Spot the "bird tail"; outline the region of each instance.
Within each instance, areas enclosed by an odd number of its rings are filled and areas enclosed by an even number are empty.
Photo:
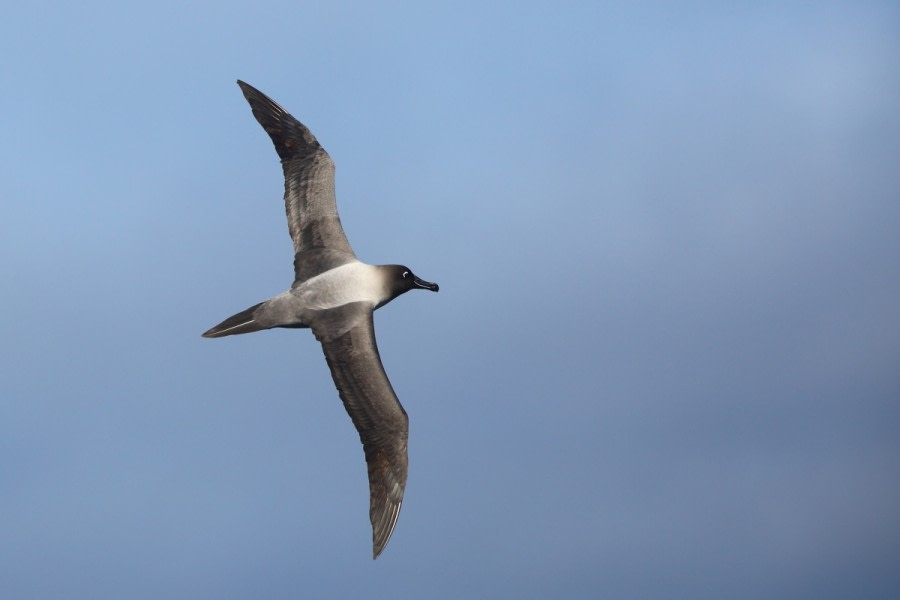
[[[271,325],[264,325],[255,320],[254,316],[257,311],[265,302],[261,302],[226,319],[222,322],[202,334],[203,337],[210,338],[215,338],[258,331],[271,328]]]

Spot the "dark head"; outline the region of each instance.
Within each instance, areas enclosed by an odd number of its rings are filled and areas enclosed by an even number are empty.
[[[438,284],[429,282],[421,279],[414,274],[408,267],[401,265],[389,265],[385,267],[388,274],[389,280],[388,284],[391,294],[391,299],[413,289],[423,289],[435,292],[439,290]]]

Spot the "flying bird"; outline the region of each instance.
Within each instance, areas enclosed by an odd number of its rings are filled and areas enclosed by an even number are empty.
[[[375,338],[373,312],[405,292],[418,288],[437,292],[440,286],[417,277],[408,267],[400,265],[369,265],[358,260],[346,238],[336,207],[333,161],[308,128],[261,92],[241,80],[237,81],[258,122],[270,137],[281,160],[285,184],[284,197],[288,226],[294,249],[294,281],[289,290],[235,314],[202,334],[209,339],[273,328],[309,328],[320,343],[339,395],[359,434],[367,464],[370,493],[370,518],[373,530],[373,558],[377,558],[389,540],[397,522],[407,479],[408,418],[394,391],[382,365]]]

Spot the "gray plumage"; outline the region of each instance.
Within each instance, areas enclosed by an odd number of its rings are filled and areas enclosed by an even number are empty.
[[[334,163],[309,130],[273,101],[247,83],[237,81],[257,120],[270,136],[281,159],[285,180],[285,205],[289,231],[294,244],[294,282],[289,290],[236,314],[204,333],[203,337],[221,337],[277,327],[310,328],[321,344],[337,390],[361,438],[367,463],[370,488],[370,518],[373,530],[373,556],[381,554],[396,525],[407,479],[408,418],[385,373],[376,344],[372,312],[410,289],[438,290],[438,285],[420,279],[403,265],[369,265],[358,261],[346,238],[337,212],[334,187]]]

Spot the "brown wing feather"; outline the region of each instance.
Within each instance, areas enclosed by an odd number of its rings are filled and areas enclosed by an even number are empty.
[[[378,352],[374,332],[372,309],[361,302],[328,311],[319,321],[313,324],[313,331],[322,344],[324,353],[340,396],[358,432],[363,445],[367,463],[370,488],[370,518],[373,529],[373,552],[376,559],[390,538],[398,518],[406,483],[408,467],[407,447],[408,435],[408,419],[386,375]],[[321,335],[321,331],[338,332],[328,336]]]
[[[335,166],[330,157],[307,127],[301,123],[263,93],[241,81],[237,81],[257,120],[271,138],[282,163],[285,180],[285,193],[284,198],[289,231],[294,244],[295,255],[303,251],[322,249],[336,250],[354,255],[342,228],[336,206],[334,183]]]

